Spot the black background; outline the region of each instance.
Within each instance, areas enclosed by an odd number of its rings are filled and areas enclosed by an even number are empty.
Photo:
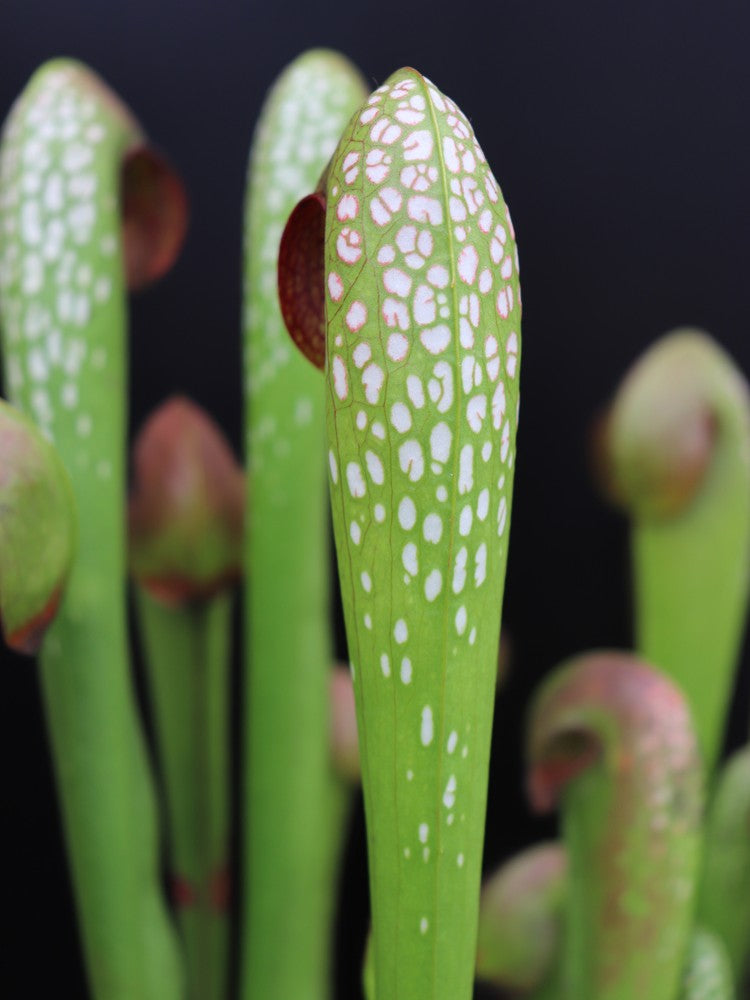
[[[191,200],[191,226],[185,250],[171,275],[132,303],[132,427],[169,392],[186,391],[216,416],[239,451],[241,418],[239,343],[241,209],[247,150],[264,93],[282,67],[304,49],[321,44],[343,50],[375,86],[404,63],[427,74],[467,112],[513,212],[520,249],[524,304],[522,408],[505,619],[513,648],[511,675],[497,707],[486,853],[487,866],[553,828],[530,817],[523,798],[521,752],[523,710],[536,679],[563,657],[590,647],[629,645],[626,525],[596,498],[588,476],[586,442],[590,422],[635,356],[658,335],[675,325],[694,324],[709,329],[750,373],[750,301],[748,294],[750,215],[750,7],[745,0],[633,0],[629,4],[604,0],[501,0],[435,5],[419,0],[406,3],[241,3],[228,0],[109,0],[0,0],[0,117],[40,62],[58,54],[88,61],[123,96],[186,180]],[[9,926],[0,982],[13,996],[44,996],[53,981],[75,997],[85,996],[32,664],[5,656],[3,842],[10,884],[3,891]],[[348,857],[340,933],[340,997],[354,997],[367,902],[360,815]],[[730,742],[741,740],[748,699],[748,658],[746,654]]]

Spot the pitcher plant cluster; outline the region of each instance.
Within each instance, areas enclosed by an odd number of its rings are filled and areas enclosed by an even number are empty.
[[[676,330],[650,349],[626,376],[597,435],[599,486],[631,519],[634,650],[582,653],[551,672],[528,708],[526,782],[533,809],[560,809],[560,841],[533,845],[480,885],[490,749],[519,412],[521,296],[514,228],[503,195],[465,114],[413,68],[398,70],[370,95],[357,71],[336,53],[316,49],[298,58],[271,87],[252,141],[245,208],[243,355],[246,462],[242,470],[212,419],[188,399],[173,396],[147,420],[127,458],[127,292],[162,276],[176,258],[186,231],[187,199],[181,182],[124,105],[90,69],[70,60],[39,68],[8,115],[0,149],[0,320],[5,394],[0,410],[0,611],[7,644],[37,658],[90,995],[97,1000],[225,1000],[233,990],[244,1000],[327,1000],[333,996],[332,933],[348,819],[361,778],[366,820],[373,931],[362,964],[367,1000],[470,1000],[476,978],[508,996],[548,1000],[728,1000],[747,996],[750,952],[750,743],[722,764],[720,754],[745,617],[750,547],[750,396],[735,365],[705,333]],[[229,725],[233,590],[244,581],[239,795],[231,795]],[[333,666],[329,529],[332,520],[350,664]],[[130,587],[144,656],[149,718],[142,718],[135,698],[126,610]],[[229,847],[233,814],[241,833],[234,871]]]

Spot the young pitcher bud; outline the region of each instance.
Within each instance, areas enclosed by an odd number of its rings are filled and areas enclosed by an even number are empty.
[[[557,843],[545,843],[528,849],[499,868],[483,885],[480,906],[477,959],[477,976],[502,988],[527,992],[539,987],[549,974],[561,946],[563,917],[562,908],[567,872],[567,856],[564,847]]]
[[[0,401],[0,613],[5,640],[9,646],[21,652],[32,654],[38,650],[44,633],[55,615],[70,567],[75,543],[76,528],[73,496],[66,470],[53,448],[29,421],[7,403]]]
[[[569,871],[564,907],[565,954],[576,957],[565,966],[568,997],[631,998],[676,996],[682,970],[683,944],[691,927],[695,878],[700,857],[700,826],[703,803],[703,768],[693,723],[685,696],[669,678],[629,653],[601,650],[575,657],[549,675],[532,702],[527,733],[528,788],[533,807],[541,812],[561,801]],[[665,927],[670,929],[670,950],[642,948],[634,958],[629,942],[658,940]]]
[[[715,346],[700,331],[680,330],[665,338],[642,357],[631,369],[619,390],[608,415],[600,420],[594,434],[594,465],[602,490],[611,501],[644,519],[677,517],[688,508],[705,483],[717,449],[716,439],[720,418],[712,399],[713,372],[723,363]]]
[[[244,475],[217,426],[199,407],[183,397],[174,397],[161,406],[144,425],[135,443],[133,453],[134,479],[129,508],[131,574],[156,598],[170,605],[206,598],[240,577],[244,497]]]

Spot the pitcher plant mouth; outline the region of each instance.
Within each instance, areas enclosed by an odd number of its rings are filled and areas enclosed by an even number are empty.
[[[324,192],[316,192],[302,199],[295,207],[286,224],[280,243],[278,269],[278,291],[281,310],[286,328],[295,345],[314,366],[322,371],[325,366],[325,304],[324,299],[326,198]]]

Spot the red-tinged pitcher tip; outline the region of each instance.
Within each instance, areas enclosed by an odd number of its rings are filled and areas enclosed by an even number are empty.
[[[39,432],[34,424],[7,403],[0,401],[0,548],[0,617],[6,642],[17,651],[31,655],[38,651],[46,631],[56,614],[72,562],[76,536],[75,504],[68,475],[53,447]]]
[[[135,578],[157,599],[171,605],[206,599],[237,580],[241,573],[244,502],[244,476],[219,428],[198,406],[183,397],[174,397],[161,406],[147,421],[136,440],[133,451],[134,482],[129,509],[131,569]]]
[[[132,290],[137,290],[157,280],[171,268],[182,247],[187,227],[188,209],[185,188],[179,176],[164,157],[143,145],[139,145],[126,154],[122,167],[122,221],[125,269],[128,287]]]
[[[551,672],[533,699],[528,728],[529,790],[535,805],[547,806],[561,793],[562,825],[572,874],[567,887],[566,948],[586,958],[570,967],[569,996],[676,996],[683,959],[682,946],[694,918],[694,890],[701,838],[700,829],[703,804],[703,770],[695,732],[685,698],[669,679],[631,654],[601,650],[575,658]],[[665,927],[673,928],[676,945],[666,953],[644,947],[633,960],[632,941],[656,941]]]
[[[493,983],[500,988],[526,994],[538,988],[547,978],[559,954],[563,925],[562,910],[566,887],[568,863],[566,850],[562,844],[552,842],[535,845],[507,861],[483,883],[480,905],[477,951],[477,978]]]
[[[59,607],[62,594],[62,587],[55,590],[42,611],[25,624],[11,632],[5,634],[5,639],[8,646],[18,652],[32,656],[39,652],[45,635],[56,615]]]
[[[302,199],[294,209],[285,227],[280,243],[278,273],[278,290],[282,315],[290,337],[303,354],[320,370],[324,370],[325,362],[324,244],[325,234],[326,200],[323,194],[316,192]]]
[[[714,397],[721,363],[719,353],[706,336],[696,331],[684,330],[675,332],[659,341],[638,360],[623,380],[608,414],[600,419],[594,433],[594,470],[603,492],[611,502],[628,509],[635,518],[673,518],[690,506],[703,487],[715,458],[720,433],[720,420]]]

